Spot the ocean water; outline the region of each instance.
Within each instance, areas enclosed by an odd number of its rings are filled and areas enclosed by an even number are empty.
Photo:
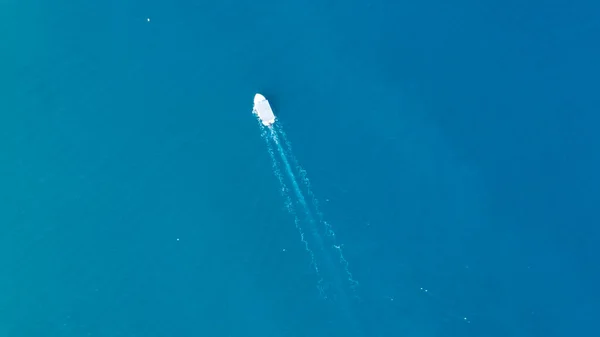
[[[600,5],[591,1],[396,2],[392,1],[82,1],[5,0],[0,3],[0,272],[0,336],[370,336],[545,336],[597,335],[600,272],[598,266],[600,166],[598,33]],[[290,214],[286,210],[261,131],[251,113],[252,96],[258,91],[267,96],[293,147],[293,155],[307,172],[313,190],[359,285],[352,291],[342,284],[347,276],[335,255],[320,252],[326,274],[340,278],[337,301],[320,297],[317,278]]]

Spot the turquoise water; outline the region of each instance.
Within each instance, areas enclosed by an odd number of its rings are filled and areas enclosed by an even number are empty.
[[[0,336],[534,336],[595,335],[600,275],[597,270],[599,165],[598,108],[598,5],[592,1],[513,2],[358,2],[154,1],[52,2],[7,0],[0,4],[1,71],[0,117]],[[345,285],[343,270],[329,251],[321,254],[328,275],[342,275],[337,293],[348,295],[345,303],[322,299],[308,255],[284,203],[261,132],[250,110],[254,93],[262,92],[269,100],[294,147],[293,154],[308,173],[313,190],[359,285],[354,296]]]

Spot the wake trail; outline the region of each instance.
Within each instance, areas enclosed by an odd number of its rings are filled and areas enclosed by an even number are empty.
[[[289,162],[288,157],[291,154],[285,152],[274,129],[270,128],[272,139],[276,146],[286,170],[289,178],[291,180],[293,189],[299,203],[303,208],[306,219],[309,224],[311,233],[312,233],[317,245],[319,253],[318,260],[323,262],[326,267],[324,270],[326,271],[324,278],[325,283],[333,294],[336,301],[344,304],[344,308],[348,303],[343,285],[345,283],[341,281],[340,276],[336,271],[337,269],[331,258],[329,253],[326,249],[322,238],[317,229],[312,212],[300,188],[293,170]]]
[[[260,125],[262,130],[261,137],[266,141],[267,148],[272,164],[272,170],[280,185],[280,191],[284,201],[284,205],[289,214],[293,217],[295,226],[300,236],[301,241],[310,257],[311,261],[310,265],[311,265],[319,279],[317,287],[321,296],[324,296],[324,291],[322,287],[323,279],[313,252],[310,248],[307,240],[306,240],[304,232],[301,226],[300,220],[294,208],[292,200],[289,193],[289,190],[284,180],[280,167],[273,150],[272,142],[272,138],[267,136],[267,130]]]
[[[352,304],[347,295],[348,283],[353,291],[357,284],[349,270],[348,264],[342,252],[342,246],[335,242],[335,233],[331,225],[325,220],[319,208],[319,203],[313,192],[306,172],[299,164],[292,151],[291,144],[281,126],[275,123],[276,119],[268,100],[262,95],[257,93],[254,97],[253,113],[257,115],[262,131],[262,135],[266,142],[269,155],[273,164],[273,171],[280,185],[281,191],[287,211],[294,218],[294,222],[307,251],[311,258],[311,264],[320,279],[317,286],[322,296],[326,299],[327,306],[331,305],[329,313],[333,315],[328,321],[335,330],[343,336],[353,336],[360,332],[361,328]],[[292,191],[288,189],[285,179],[287,174]],[[308,230],[311,235],[305,237],[304,232]],[[339,262],[335,261],[335,256],[339,256]]]
[[[301,191],[294,174],[291,166],[287,158],[287,155],[282,146],[273,127],[268,127],[271,132],[271,137],[276,146],[278,151],[279,151],[282,162],[283,162],[289,177],[291,181],[297,198],[300,204],[303,208],[310,221],[314,221],[312,214],[304,196]]]
[[[352,307],[345,290],[340,275],[337,271],[338,270],[333,262],[329,253],[325,248],[323,241],[315,225],[315,221],[311,210],[306,201],[293,170],[287,157],[294,158],[290,152],[286,153],[280,142],[276,132],[273,127],[269,127],[271,131],[271,135],[286,169],[296,196],[300,204],[303,208],[312,233],[314,238],[317,242],[320,254],[318,256],[323,263],[324,277],[325,282],[323,285],[328,289],[323,289],[326,296],[325,299],[330,299],[334,303],[340,314],[339,318],[343,320],[344,324],[347,324],[351,331],[359,331],[355,321],[355,316],[351,309]],[[333,296],[331,299],[329,294]]]
[[[306,172],[293,154],[291,142],[289,141],[285,132],[282,127],[276,124],[272,127],[276,133],[281,137],[285,146],[285,149],[280,149],[284,152],[284,156],[289,157],[293,165],[299,173],[301,178],[301,181],[315,211],[319,222],[324,228],[325,235],[328,237],[331,243],[331,248],[336,251],[339,258],[339,261],[348,279],[349,286],[355,292],[360,283],[355,280],[349,268],[349,264],[343,253],[343,245],[336,243],[336,235],[331,225],[325,220],[322,212],[320,211],[319,202],[312,190],[309,178]]]

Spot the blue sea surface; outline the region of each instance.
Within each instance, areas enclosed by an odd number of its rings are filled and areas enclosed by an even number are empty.
[[[212,1],[65,1],[5,0],[0,7],[0,336],[142,336],[381,337],[385,336],[516,337],[597,336],[600,295],[599,243],[600,167],[600,63],[600,3],[591,0],[477,1]],[[267,97],[294,148],[292,154],[307,172],[311,187],[358,284],[355,290],[337,289],[344,302],[319,296],[318,281],[291,215],[286,210],[265,141],[251,111],[253,95],[259,91]],[[326,272],[348,281],[338,257],[324,253]]]

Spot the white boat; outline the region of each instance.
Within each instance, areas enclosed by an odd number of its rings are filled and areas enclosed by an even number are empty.
[[[257,93],[254,97],[254,102],[253,111],[261,120],[263,125],[267,126],[272,125],[275,121],[275,117],[270,105],[267,99],[261,94]]]

